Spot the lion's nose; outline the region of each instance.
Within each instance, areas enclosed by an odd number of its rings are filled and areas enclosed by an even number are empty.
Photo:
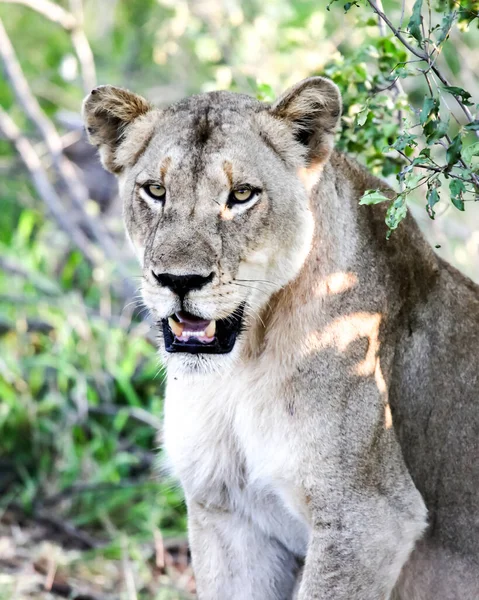
[[[159,274],[152,271],[153,276],[160,285],[168,288],[179,296],[184,297],[189,292],[193,290],[199,290],[207,284],[211,282],[213,278],[213,271],[206,277],[198,274],[180,275],[175,275],[167,273],[163,273]]]

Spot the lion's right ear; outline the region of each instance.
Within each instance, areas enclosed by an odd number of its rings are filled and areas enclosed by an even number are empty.
[[[103,165],[107,170],[118,174],[124,166],[117,160],[116,152],[125,135],[128,128],[133,122],[153,109],[152,105],[142,97],[127,90],[109,85],[104,85],[93,89],[83,102],[82,113],[89,141],[98,148]]]
[[[318,76],[305,79],[285,92],[272,106],[271,113],[276,117],[281,119],[292,127],[295,137],[306,149],[306,155],[310,164],[320,164],[325,162],[329,157],[333,148],[335,131],[339,121],[342,106],[340,93],[338,88],[331,80]]]

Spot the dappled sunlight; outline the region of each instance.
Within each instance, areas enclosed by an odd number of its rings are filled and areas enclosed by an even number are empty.
[[[348,315],[342,316],[335,320],[321,331],[312,333],[308,339],[308,347],[315,351],[331,346],[344,353],[352,342],[361,338],[367,338],[369,342],[365,359],[357,366],[357,372],[361,375],[370,375],[374,372],[376,356],[379,345],[378,338],[378,332],[382,317],[381,313],[356,312]]]
[[[392,423],[391,413],[387,401],[387,385],[380,365],[379,352],[380,347],[379,332],[382,320],[382,313],[357,312],[339,317],[319,332],[317,331],[310,334],[306,341],[306,347],[309,354],[331,347],[337,349],[340,353],[345,354],[354,342],[363,339],[367,340],[367,346],[364,358],[352,366],[352,372],[361,377],[374,377],[377,388],[386,403],[385,410],[385,425],[388,429]],[[331,276],[329,283],[337,294],[353,286],[357,278],[351,274],[338,273]]]
[[[392,419],[392,415],[389,403],[385,403],[384,414],[384,425],[386,429],[390,429],[392,427],[393,423]]]
[[[333,273],[320,280],[315,289],[315,295],[320,297],[339,294],[343,293],[353,288],[357,285],[358,281],[357,275],[352,272],[336,272],[338,273]]]
[[[303,167],[299,168],[297,172],[299,178],[302,182],[306,190],[310,193],[314,186],[318,181],[323,168],[323,161],[316,161],[307,167]]]

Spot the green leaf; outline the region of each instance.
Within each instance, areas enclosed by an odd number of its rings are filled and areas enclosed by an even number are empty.
[[[444,42],[448,36],[451,29],[453,25],[455,18],[455,14],[456,13],[452,12],[444,15],[441,25],[439,29],[439,34],[436,42],[438,46]]]
[[[421,26],[422,24],[422,10],[423,0],[416,0],[413,8],[413,12],[410,20],[408,26],[408,30],[413,37],[420,43],[422,40]]]
[[[359,5],[357,1],[352,1],[354,2],[348,2],[344,4],[344,8],[345,12],[348,12],[352,7],[353,6],[359,7]]]
[[[465,162],[469,164],[471,164],[473,156],[479,156],[479,142],[478,142],[466,147],[462,152],[462,156]]]
[[[406,217],[407,213],[407,206],[406,201],[404,196],[399,195],[390,205],[387,211],[385,220],[386,224],[391,231],[396,229],[399,225],[402,220]],[[389,237],[390,233],[389,231],[389,235],[386,237]]]
[[[369,99],[368,99],[364,106],[361,109],[357,114],[356,117],[356,124],[362,128],[365,124],[368,118],[370,110],[369,107],[370,102]]]
[[[423,125],[428,121],[430,116],[433,111],[436,113],[439,106],[439,103],[437,99],[429,96],[427,96],[424,101],[420,116],[420,124]]]
[[[475,120],[465,125],[464,129],[468,131],[479,131],[479,120]]]
[[[448,114],[446,120],[439,119],[431,120],[424,125],[424,131],[428,145],[430,145],[436,142],[447,134],[449,128],[450,116]]]
[[[414,173],[411,170],[409,174],[405,179],[406,190],[412,190],[417,188],[421,184],[421,180],[426,179],[427,175],[423,172]]]
[[[361,205],[370,205],[377,204],[383,202],[391,200],[378,190],[368,190],[361,199],[359,203]]]
[[[451,166],[455,164],[459,159],[461,155],[462,143],[462,139],[459,133],[453,140],[447,150],[446,155],[447,163]]]
[[[392,148],[393,148],[399,151],[403,151],[409,146],[413,147],[417,146],[417,142],[415,142],[418,136],[411,134],[406,133],[401,134],[393,145]]]
[[[465,209],[463,198],[463,194],[466,192],[466,188],[464,184],[461,180],[456,179],[452,179],[449,185],[450,193],[451,191],[451,200],[454,206],[460,211],[464,211]]]
[[[463,212],[465,211],[465,207],[464,202],[463,200],[457,197],[451,197],[451,200],[454,206],[459,210]]]
[[[271,102],[275,99],[276,95],[273,89],[269,84],[261,82],[256,82],[256,96],[258,100],[265,102]]]
[[[431,219],[435,219],[435,212],[433,207],[440,201],[439,193],[436,188],[432,188],[434,189],[429,189],[426,196],[427,200],[427,211]]]
[[[467,91],[460,87],[456,86],[443,86],[443,89],[450,93],[456,97],[460,97],[463,104],[467,106],[472,106],[474,103],[470,102],[471,94]]]
[[[359,112],[356,118],[356,121],[357,125],[361,127],[365,125],[366,122],[369,115],[369,110],[367,106],[366,108]]]

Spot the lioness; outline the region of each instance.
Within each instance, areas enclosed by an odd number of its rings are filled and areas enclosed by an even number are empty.
[[[106,85],[93,90],[84,103],[84,117],[91,142],[98,147],[104,166],[118,175],[128,234],[143,269],[143,297],[160,328],[159,347],[168,372],[164,439],[171,466],[184,487],[189,515],[189,534],[199,598],[206,600],[287,600],[295,594],[301,600],[427,600],[478,599],[479,588],[479,288],[434,254],[410,218],[387,243],[383,206],[358,206],[365,189],[390,189],[350,158],[332,149],[341,107],[339,90],[327,79],[313,76],[290,89],[271,106],[239,93],[216,92],[193,96],[161,111],[131,92]]]

